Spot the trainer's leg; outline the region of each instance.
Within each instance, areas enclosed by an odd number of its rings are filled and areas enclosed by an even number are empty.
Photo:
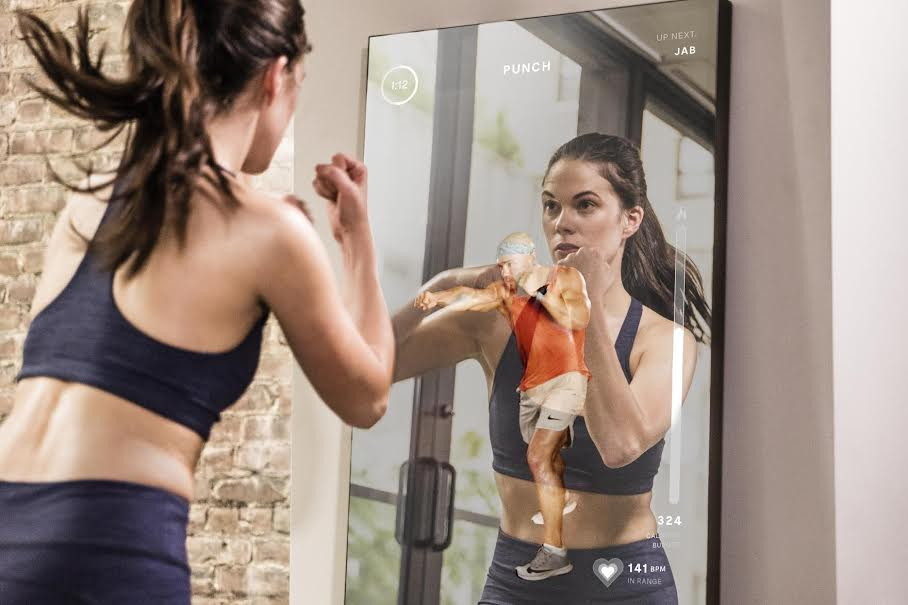
[[[559,431],[536,427],[529,445],[527,457],[529,467],[534,478],[537,495],[544,522],[545,543],[563,549],[562,534],[562,520],[565,498],[563,480],[564,464],[560,451],[567,436],[567,429]]]

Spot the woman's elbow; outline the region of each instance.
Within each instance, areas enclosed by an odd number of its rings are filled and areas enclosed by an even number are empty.
[[[644,450],[640,444],[630,443],[617,446],[605,448],[602,452],[602,459],[603,463],[606,467],[615,469],[620,468],[632,463],[640,457]]]
[[[372,384],[363,384],[356,390],[356,394],[351,397],[343,407],[348,413],[341,417],[346,423],[355,428],[366,429],[370,428],[380,421],[387,411],[390,394],[390,376],[383,376],[381,380],[377,380]]]
[[[352,427],[360,429],[370,429],[381,420],[387,411],[388,407],[388,395],[365,406],[363,406],[356,418],[351,418],[348,422]]]

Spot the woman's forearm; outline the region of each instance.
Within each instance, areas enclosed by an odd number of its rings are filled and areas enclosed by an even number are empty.
[[[394,349],[394,336],[387,308],[379,281],[376,256],[371,232],[367,227],[359,231],[346,236],[341,244],[347,288],[348,309],[360,334],[374,354],[374,361],[378,364],[381,376],[386,378],[389,384],[393,365]]]
[[[594,305],[586,333],[585,357],[592,374],[590,381],[584,415],[590,435],[606,465],[614,468],[626,465],[635,460],[652,445],[646,430],[646,418],[630,387],[620,363],[613,341],[608,333],[604,306]]]
[[[434,369],[450,367],[463,360],[475,356],[478,346],[476,342],[476,332],[472,327],[468,314],[454,312],[422,309],[414,303],[420,298],[418,294],[395,314],[392,320],[396,344],[396,355],[394,373],[394,381],[403,380]],[[436,293],[462,285],[474,286],[481,283],[479,269],[450,269],[437,275],[420,289],[420,293],[428,291]]]

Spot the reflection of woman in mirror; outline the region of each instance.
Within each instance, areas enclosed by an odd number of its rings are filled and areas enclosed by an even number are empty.
[[[678,603],[669,561],[657,537],[657,522],[650,507],[653,483],[671,419],[674,283],[677,250],[667,243],[646,194],[646,182],[638,149],[631,142],[616,136],[590,134],[577,137],[554,152],[542,183],[543,228],[552,257],[560,265],[575,267],[584,276],[591,305],[590,323],[586,330],[586,362],[592,374],[583,416],[575,419],[573,445],[564,451],[564,485],[577,501],[576,511],[564,517],[563,538],[575,571],[534,584],[522,579],[513,571],[540,550],[544,529],[532,522],[536,504],[535,490],[519,428],[517,388],[523,369],[508,322],[494,314],[441,309],[428,315],[409,304],[394,317],[398,353],[395,381],[472,358],[481,362],[490,388],[490,433],[496,482],[502,503],[501,525],[481,604],[602,603],[628,601],[659,605]],[[703,293],[699,270],[683,255],[685,267],[682,398],[687,394],[695,370],[697,341],[707,343],[711,313]],[[435,291],[462,285],[480,288],[497,279],[495,266],[449,270],[435,277],[422,290]],[[624,570],[601,581],[594,571]]]
[[[498,246],[497,265],[501,278],[482,288],[459,286],[443,291],[423,291],[414,302],[418,309],[429,310],[436,306],[459,310],[483,312],[498,311],[511,325],[524,371],[519,380],[519,424],[522,437],[527,446],[527,463],[535,483],[544,530],[544,542],[532,559],[515,568],[522,579],[534,581],[568,573],[573,569],[562,540],[562,516],[575,508],[576,501],[567,500],[563,482],[564,463],[560,450],[573,442],[573,421],[583,411],[590,374],[585,362],[584,349],[585,332],[590,316],[590,303],[582,275],[573,267],[558,265],[553,267],[537,264],[533,239],[527,233],[515,233],[506,237]]]

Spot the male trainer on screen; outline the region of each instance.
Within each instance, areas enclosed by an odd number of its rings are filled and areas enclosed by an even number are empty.
[[[465,311],[500,311],[509,322],[515,334],[518,348],[525,369],[520,385],[520,427],[522,436],[528,444],[527,458],[535,483],[544,525],[545,543],[532,561],[516,568],[518,575],[526,580],[539,580],[569,572],[573,569],[562,541],[562,515],[570,510],[571,503],[566,504],[563,476],[564,465],[560,450],[573,442],[573,420],[583,411],[590,374],[584,362],[584,334],[590,318],[590,304],[583,275],[572,267],[537,265],[534,242],[527,233],[515,233],[506,237],[498,246],[497,263],[501,279],[482,289],[460,286],[444,291],[420,293],[414,303],[419,309],[428,310],[436,306]]]

